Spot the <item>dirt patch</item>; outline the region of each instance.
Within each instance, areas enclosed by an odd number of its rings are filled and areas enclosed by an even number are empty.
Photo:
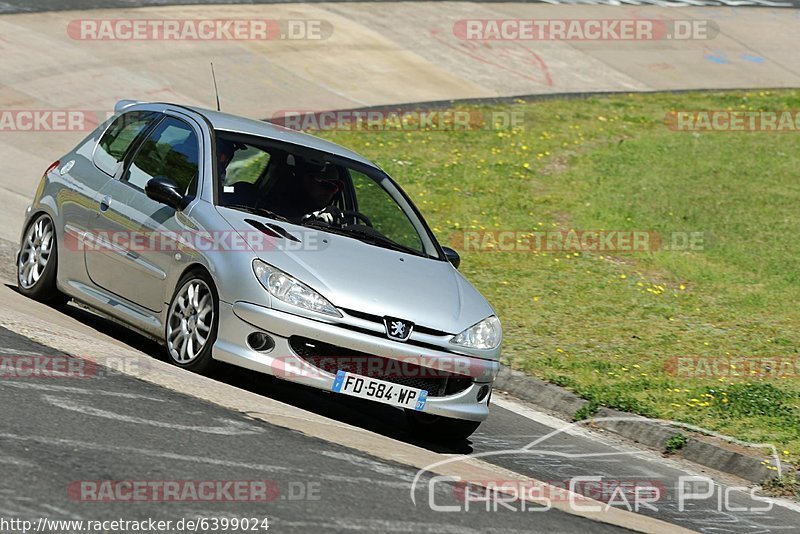
[[[0,239],[0,278],[6,282],[14,282],[16,279],[16,259],[17,245],[6,240]]]
[[[569,155],[563,155],[553,158],[544,165],[539,171],[542,175],[549,176],[555,175],[566,171],[569,167]]]

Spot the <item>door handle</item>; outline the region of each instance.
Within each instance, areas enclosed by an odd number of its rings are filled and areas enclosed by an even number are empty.
[[[111,198],[110,196],[106,195],[100,202],[99,208],[101,212],[104,212],[108,210],[110,206]]]

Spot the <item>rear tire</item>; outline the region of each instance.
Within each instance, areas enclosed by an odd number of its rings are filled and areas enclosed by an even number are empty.
[[[464,441],[476,431],[482,422],[463,420],[428,414],[411,410],[406,410],[407,419],[412,435],[420,439],[437,443],[455,443]]]
[[[57,236],[54,223],[48,215],[42,214],[35,218],[26,229],[20,247],[19,255],[17,259],[17,284],[19,292],[28,297],[51,306],[58,307],[65,305],[71,299],[58,290],[56,282],[58,265]]]
[[[165,327],[165,342],[170,362],[177,366],[199,373],[208,373],[214,370],[218,363],[212,357],[212,349],[217,337],[219,318],[219,303],[218,294],[212,279],[205,271],[197,269],[186,273],[178,283],[169,307]]]

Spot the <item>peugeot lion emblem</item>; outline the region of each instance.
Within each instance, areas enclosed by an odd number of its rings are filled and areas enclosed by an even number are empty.
[[[389,339],[406,342],[411,335],[414,325],[414,323],[400,319],[391,317],[385,317],[384,320],[387,336]]]

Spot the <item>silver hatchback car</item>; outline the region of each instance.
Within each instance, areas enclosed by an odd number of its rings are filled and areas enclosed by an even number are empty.
[[[324,390],[405,409],[412,432],[425,439],[450,441],[467,438],[488,415],[492,384],[498,371],[502,337],[500,324],[492,307],[458,272],[459,254],[440,245],[412,201],[384,171],[359,155],[330,142],[278,126],[218,112],[170,104],[121,101],[114,116],[46,170],[27,213],[17,260],[19,290],[32,298],[55,305],[74,299],[165,344],[171,363],[193,371],[208,372],[220,361]]]

